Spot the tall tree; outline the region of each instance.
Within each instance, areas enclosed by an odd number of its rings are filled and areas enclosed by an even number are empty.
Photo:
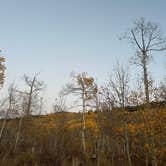
[[[88,105],[89,107],[89,101],[93,101],[96,96],[97,90],[97,85],[95,83],[94,78],[87,75],[87,73],[82,73],[80,74],[72,74],[72,76],[73,82],[71,84],[67,84],[63,91],[64,94],[74,94],[78,96],[82,103],[81,105],[82,107],[82,125],[83,123],[82,130],[82,142],[83,152],[85,155],[86,151],[86,147],[85,132],[86,128],[85,121],[85,113],[87,110]]]
[[[146,19],[142,18],[140,19],[135,21],[134,24],[133,28],[131,28],[130,33],[129,33],[124,37],[127,38],[132,43],[134,47],[136,52],[135,54],[136,55],[131,58],[131,62],[139,66],[143,69],[143,73],[144,89],[146,100],[147,105],[150,101],[149,96],[149,84],[148,69],[148,65],[149,63],[152,59],[152,53],[158,51],[156,52],[160,52],[166,50],[166,38],[163,37],[160,29],[159,25],[156,24],[145,20]]]

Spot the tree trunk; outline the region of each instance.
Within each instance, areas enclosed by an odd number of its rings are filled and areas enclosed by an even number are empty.
[[[156,154],[155,145],[155,141],[154,130],[152,127],[152,164],[153,166],[157,166],[157,161]]]
[[[99,103],[97,95],[95,98],[96,104],[97,118],[98,130],[99,130],[98,134],[97,147],[97,166],[100,166],[100,158],[101,144],[102,137],[101,130],[101,123],[100,125],[101,121],[100,115],[101,117],[99,110]]]
[[[149,164],[148,159],[148,150],[146,150],[146,166],[150,165]]]
[[[82,119],[83,123],[82,134],[82,141],[83,151],[84,155],[86,153],[86,149],[85,136],[85,128],[86,130],[85,123],[85,104],[84,93],[83,95],[83,106]]]
[[[4,121],[3,121],[0,133],[0,143],[3,135],[3,134],[6,124],[6,123],[8,116],[9,111],[11,108],[11,104],[10,102],[9,108],[7,110]]]
[[[126,149],[128,161],[129,166],[132,166],[130,153],[129,148],[129,142],[128,133],[127,124],[125,124],[125,139]]]
[[[20,134],[21,130],[22,121],[23,117],[22,116],[19,120],[18,132],[17,132],[15,144],[14,148],[14,152],[16,152],[17,147]]]
[[[4,121],[3,121],[0,133],[0,143],[2,138],[2,137],[4,129],[5,129],[7,118],[5,117]]]
[[[146,104],[149,105],[149,85],[148,76],[147,69],[146,58],[144,58],[143,65],[144,78],[144,82],[145,94],[146,100]],[[146,57],[146,55],[143,56]]]
[[[30,87],[29,97],[28,101],[27,112],[26,111],[27,114],[28,119],[29,118],[31,114],[31,109],[32,101],[33,91],[36,79],[36,77],[35,75],[32,81],[32,83]]]
[[[27,117],[28,118],[29,118],[31,114],[31,109],[32,95],[32,89],[34,88],[31,88],[29,95],[28,104],[27,113],[26,111]]]

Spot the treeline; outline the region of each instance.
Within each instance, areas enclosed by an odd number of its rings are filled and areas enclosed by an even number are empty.
[[[116,165],[133,166],[137,165],[154,166],[166,164],[166,146],[165,142],[166,136],[165,123],[166,97],[166,79],[164,78],[157,87],[153,85],[153,80],[150,76],[148,70],[148,64],[151,62],[154,52],[162,52],[166,50],[166,39],[163,37],[159,26],[151,22],[147,22],[144,18],[135,21],[133,27],[120,39],[128,39],[135,50],[134,56],[130,59],[130,63],[141,67],[142,73],[138,80],[133,83],[135,87],[131,88],[131,81],[129,68],[118,62],[113,68],[111,76],[105,85],[99,86],[94,78],[86,73],[71,73],[71,82],[65,85],[60,92],[60,94],[56,99],[52,111],[56,114],[44,115],[44,109],[45,101],[42,96],[42,92],[46,87],[43,81],[40,81],[38,73],[31,77],[25,74],[22,78],[25,85],[23,89],[18,88],[15,84],[11,84],[8,90],[8,94],[5,99],[1,99],[0,115],[1,119],[0,126],[0,165],[39,165],[44,166],[51,165],[55,166],[82,165],[112,166]],[[5,68],[4,63],[5,59],[1,56],[0,61],[0,84],[3,85]],[[65,105],[68,98],[75,100],[72,106]],[[79,113],[68,113],[71,111],[76,111]]]

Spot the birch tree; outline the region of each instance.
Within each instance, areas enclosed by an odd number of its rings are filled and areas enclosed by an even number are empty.
[[[94,97],[95,99],[95,95],[97,92],[97,87],[95,83],[94,78],[87,75],[87,73],[83,73],[79,74],[72,74],[72,82],[71,84],[67,84],[65,88],[63,90],[64,95],[71,94],[77,95],[80,100],[81,100],[82,104],[81,103],[82,111],[82,142],[83,152],[85,155],[86,151],[86,147],[85,132],[86,128],[85,119],[85,113],[87,110],[88,105],[89,107],[89,101],[93,101]]]

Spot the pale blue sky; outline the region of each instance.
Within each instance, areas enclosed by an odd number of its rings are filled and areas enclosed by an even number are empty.
[[[130,56],[134,53],[129,44],[125,41],[119,41],[118,37],[129,28],[134,20],[143,16],[147,19],[160,24],[162,31],[166,34],[166,0],[0,0],[0,47],[3,51],[3,54],[6,58],[6,64],[7,68],[6,77],[7,77],[5,86],[6,86],[15,79],[19,80],[19,77],[25,73],[33,73],[41,71],[41,79],[45,81],[47,85],[47,89],[46,93],[52,98],[56,95],[61,86],[70,80],[69,75],[71,71],[82,72],[80,71],[85,71],[96,77],[102,83],[107,79],[114,63],[118,60],[126,62]],[[150,71],[156,80],[162,79],[164,75],[164,65],[165,57],[159,54],[150,67]],[[131,70],[135,73],[136,73],[136,70]]]

